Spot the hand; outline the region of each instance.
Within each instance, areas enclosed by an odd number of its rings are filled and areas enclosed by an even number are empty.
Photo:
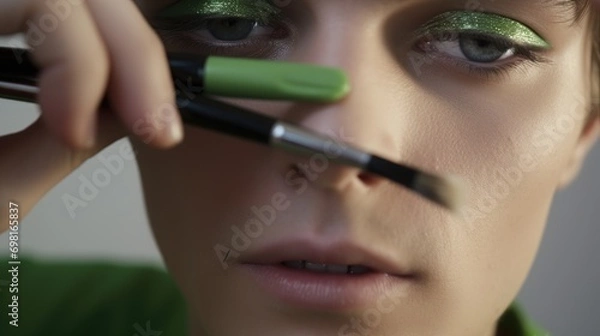
[[[21,204],[21,214],[27,212],[49,190],[83,162],[106,146],[129,133],[140,138],[149,145],[159,148],[169,148],[181,141],[183,136],[182,124],[174,102],[174,91],[164,49],[159,38],[149,26],[133,1],[108,0],[0,0],[0,34],[25,33],[31,48],[34,62],[41,68],[38,100],[42,113],[41,118],[25,131],[0,138],[0,218],[6,218],[4,212],[9,199],[17,201]],[[105,94],[110,103],[111,111],[99,111],[98,107]],[[1,221],[0,232],[6,229],[7,221]]]

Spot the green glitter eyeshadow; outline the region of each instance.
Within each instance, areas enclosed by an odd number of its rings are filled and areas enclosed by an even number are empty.
[[[437,16],[424,26],[420,31],[420,35],[426,35],[448,33],[468,33],[487,34],[506,38],[517,44],[536,47],[544,49],[549,49],[551,45],[527,26],[509,18],[497,14],[467,11],[451,11]]]
[[[262,23],[267,22],[281,10],[269,0],[181,0],[176,3],[162,10],[157,16],[167,18],[173,18],[197,15],[212,17],[230,17],[251,19]]]

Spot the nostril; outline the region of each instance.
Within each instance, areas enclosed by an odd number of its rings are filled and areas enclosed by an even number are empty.
[[[381,178],[375,175],[368,172],[363,172],[365,171],[358,173],[358,177],[361,181],[363,183],[366,185],[372,185],[376,183],[378,179],[382,179]]]
[[[286,172],[286,176],[293,176],[296,178],[300,178],[305,179],[310,181],[314,181],[318,179],[319,172],[310,171],[310,167],[306,166],[303,167],[300,163],[293,163],[288,166],[288,168]],[[380,178],[376,175],[372,174],[368,172],[360,171],[357,176],[361,183],[368,185],[375,185]],[[319,173],[324,173],[322,171]]]
[[[299,163],[294,163],[289,166],[288,171],[300,177],[306,177],[305,173],[302,170],[298,164]]]
[[[312,174],[311,174],[304,169],[303,169],[299,163],[293,163],[288,166],[288,167],[284,175],[286,179],[303,180],[313,181],[312,176]]]

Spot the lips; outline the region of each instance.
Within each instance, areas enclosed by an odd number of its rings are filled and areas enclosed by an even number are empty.
[[[366,247],[367,244],[361,244],[347,241],[331,242],[321,242],[305,239],[294,239],[292,240],[283,240],[244,254],[240,259],[241,264],[272,265],[279,265],[296,269],[302,269],[310,271],[321,271],[328,269],[333,272],[350,274],[379,273],[403,277],[410,276],[410,272],[401,262],[382,255]]]
[[[416,279],[400,262],[384,256],[360,244],[347,241],[328,243],[305,239],[294,239],[280,242],[249,252],[240,258],[242,273],[256,283],[263,297],[270,298],[280,304],[314,310],[341,311],[364,309],[391,295],[399,302],[397,298],[407,295],[407,290]]]
[[[373,271],[369,268],[361,265],[350,265],[332,264],[328,264],[316,263],[304,260],[298,261],[290,261],[282,262],[283,266],[295,269],[301,270],[305,270],[314,272],[319,273],[342,274],[363,274],[368,273]]]

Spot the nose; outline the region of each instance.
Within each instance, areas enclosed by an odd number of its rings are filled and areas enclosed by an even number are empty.
[[[347,136],[343,127],[341,127],[338,134],[334,133],[334,129],[330,129],[329,138],[324,145],[316,145],[323,151],[319,153],[314,153],[304,160],[293,160],[288,167],[287,179],[295,176],[313,182],[321,187],[329,189],[344,190],[351,184],[355,184],[368,186],[377,184],[380,178],[372,174],[349,165],[344,165],[348,157],[358,158],[356,155],[362,156],[355,151],[356,146],[352,144],[354,139]],[[313,147],[314,145],[307,143],[307,145]]]
[[[310,37],[310,41],[293,53],[294,61],[344,68],[352,87],[351,93],[342,101],[329,105],[294,104],[288,111],[286,119],[330,137],[334,142],[347,143],[374,154],[396,161],[400,159],[405,138],[402,132],[407,126],[403,121],[402,110],[410,95],[407,75],[404,79],[394,58],[386,50],[381,38],[376,30],[370,29],[363,30],[355,25],[350,29],[350,21],[347,26],[338,22],[335,27],[325,25],[318,28]],[[327,155],[316,154],[307,159],[292,160],[285,168],[288,173],[307,179],[317,188],[341,191],[349,188],[366,189],[375,187],[386,181],[382,178],[349,166],[334,163],[335,152]]]

